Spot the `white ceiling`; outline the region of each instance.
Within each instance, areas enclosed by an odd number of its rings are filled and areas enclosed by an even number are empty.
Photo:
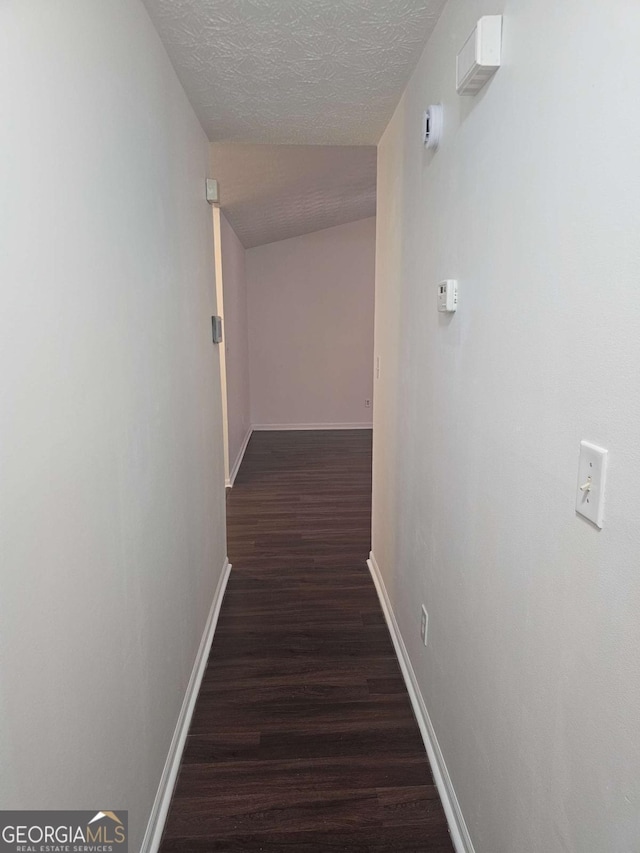
[[[443,6],[445,0],[144,0],[182,83],[207,134],[212,141],[288,144],[366,145],[377,144]]]
[[[211,174],[219,181],[221,206],[225,215],[246,248],[276,241],[375,215],[376,197],[376,146],[310,146],[213,144]]]
[[[222,208],[247,248],[375,214],[375,149],[351,146],[376,146],[446,0],[143,0],[202,125],[214,144],[214,177],[220,181]]]

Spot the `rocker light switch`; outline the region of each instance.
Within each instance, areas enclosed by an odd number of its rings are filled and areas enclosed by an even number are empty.
[[[598,528],[603,528],[604,493],[608,451],[602,448],[582,440],[580,446],[579,469],[576,497],[576,511],[595,524]]]

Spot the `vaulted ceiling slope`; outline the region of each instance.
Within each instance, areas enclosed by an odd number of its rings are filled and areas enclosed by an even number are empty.
[[[308,146],[213,144],[211,148],[211,173],[219,180],[221,208],[246,249],[375,215],[376,209],[376,148],[372,146]]]
[[[144,0],[182,83],[210,140],[221,142],[287,144],[376,145],[444,4],[444,0]]]

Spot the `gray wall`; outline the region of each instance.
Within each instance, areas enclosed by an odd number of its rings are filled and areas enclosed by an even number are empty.
[[[372,399],[373,318],[374,296],[375,218],[369,218],[252,248],[246,251],[249,333],[251,416],[253,425],[372,425],[372,407],[366,407],[365,401]]]
[[[1,402],[0,413],[0,808],[128,808],[133,852],[140,845],[225,554],[223,464],[218,364],[210,336],[210,315],[215,313],[211,212],[203,197],[209,146],[139,0],[7,0],[0,5],[0,102],[4,105],[0,146],[0,323]]]
[[[632,853],[640,840],[640,667],[640,528],[639,450],[640,397],[640,159],[638,155],[640,70],[640,5],[630,0],[583,2],[576,0],[450,0],[379,147],[377,243],[376,352],[381,358],[381,375],[374,392],[374,550],[477,853]],[[504,11],[504,65],[476,99],[455,94],[455,56],[480,15]],[[598,442],[611,451],[604,528],[601,532],[574,513],[579,440]],[[444,104],[444,140],[438,153],[425,152],[420,132],[423,109],[438,101]],[[446,277],[460,280],[460,309],[450,320],[436,313],[436,283]],[[421,602],[429,611],[429,644],[425,650],[419,636]]]

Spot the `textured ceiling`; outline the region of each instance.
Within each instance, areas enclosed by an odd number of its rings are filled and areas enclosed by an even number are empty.
[[[289,144],[364,145],[377,144],[443,6],[445,0],[143,0],[201,122],[212,141]]]
[[[211,148],[211,175],[219,181],[221,208],[243,244],[247,248],[280,240],[375,215],[376,195],[376,147],[360,146],[313,146],[213,144]]]

